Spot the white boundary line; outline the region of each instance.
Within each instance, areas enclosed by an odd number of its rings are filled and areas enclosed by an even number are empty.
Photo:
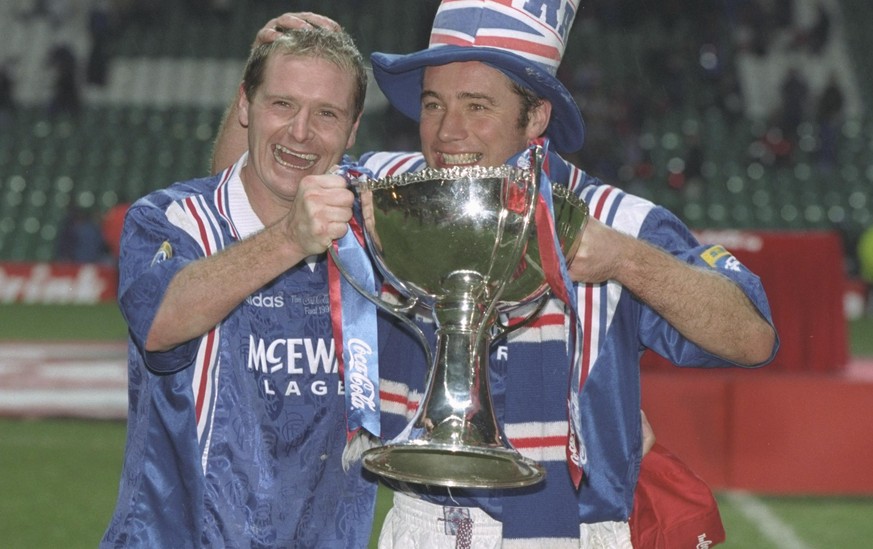
[[[799,538],[797,532],[789,525],[776,516],[767,505],[746,491],[728,490],[723,492],[724,497],[740,511],[749,521],[755,525],[765,538],[777,547],[789,547],[793,549],[813,549]]]

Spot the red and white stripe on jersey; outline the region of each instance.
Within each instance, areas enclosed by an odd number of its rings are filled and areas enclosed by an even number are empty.
[[[622,288],[618,283],[610,282],[604,284],[579,284],[577,294],[579,313],[583,328],[582,369],[586,372],[590,372],[597,360],[600,342],[604,338],[613,319]],[[643,222],[653,206],[651,203],[628,195],[617,188],[609,185],[587,186],[582,192],[582,196],[589,208],[590,215],[607,225],[632,236],[638,236]],[[629,207],[628,200],[636,203]],[[619,202],[625,207],[617,208]]]
[[[587,186],[582,190],[581,197],[588,204],[591,215],[605,224],[627,234],[638,237],[643,223],[654,206],[651,202],[625,193],[619,189],[610,185]],[[620,201],[623,207],[618,211],[617,206]]]
[[[166,211],[167,219],[175,226],[187,233],[199,246],[205,257],[211,255],[224,247],[224,238],[215,217],[204,201],[204,197],[199,196],[191,196],[171,205]]]
[[[574,165],[567,163],[566,164],[569,170],[569,180],[565,185],[573,192],[578,194],[580,185],[588,178],[585,172]]]
[[[577,293],[578,313],[582,326],[581,370],[584,376],[590,373],[597,359],[600,340],[604,337],[613,317],[618,297],[622,289],[613,283],[607,283],[606,288],[611,284],[616,288],[614,292],[604,291],[604,284],[577,284]],[[604,221],[604,213],[610,211],[609,207],[614,201],[617,194],[617,189],[606,185],[592,188],[593,192],[585,193],[590,215],[599,220]],[[613,295],[613,300],[608,299],[607,295]]]
[[[229,191],[230,187],[228,183],[234,173],[234,169],[238,164],[234,164],[232,167],[228,168],[222,173],[221,180],[214,193],[215,203],[220,216],[224,219],[230,228],[231,235],[237,240],[241,239],[240,233],[232,219],[229,210],[230,206]]]
[[[201,449],[201,462],[205,470],[208,456],[209,440],[216,398],[219,366],[219,352],[220,328],[216,327],[202,337],[200,343],[194,365],[194,372],[191,389],[195,400],[195,415],[198,437]],[[198,245],[205,256],[210,256],[225,247],[224,238],[217,219],[207,205],[203,196],[197,195],[184,198],[167,209],[167,217],[170,222],[187,233]],[[224,178],[215,198],[225,196],[226,178]]]
[[[399,174],[415,171],[424,166],[424,160],[421,153],[407,153],[377,152],[369,155],[366,159],[364,167],[372,173],[373,177],[378,178],[382,178]]]
[[[220,326],[212,329],[201,340],[194,366],[194,373],[192,383],[192,388],[195,399],[195,416],[197,428],[197,434],[201,450],[201,463],[205,472],[208,460],[209,442],[216,401],[218,380],[220,368],[219,352]]]

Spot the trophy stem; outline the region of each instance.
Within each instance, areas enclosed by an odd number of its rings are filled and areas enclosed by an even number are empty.
[[[437,349],[430,387],[426,398],[430,427],[430,438],[435,442],[449,444],[465,444],[503,446],[496,420],[492,415],[481,414],[482,410],[490,407],[490,388],[488,380],[488,361],[487,352],[490,342],[489,336],[476,339],[476,333],[468,329],[455,329],[451,327],[441,327],[437,332]]]
[[[363,457],[363,465],[377,474],[403,481],[446,486],[468,487],[511,488],[526,486],[541,481],[545,472],[539,464],[517,453],[500,433],[490,396],[488,355],[491,339],[489,335],[493,317],[487,327],[469,327],[463,322],[438,325],[435,361],[430,371],[426,393],[415,416],[404,433],[384,446],[367,451]]]

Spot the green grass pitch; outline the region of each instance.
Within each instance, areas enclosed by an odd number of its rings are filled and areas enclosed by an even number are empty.
[[[0,417],[0,547],[18,549],[65,547],[70,549],[96,547],[107,524],[114,505],[121,466],[125,432],[125,423],[117,421],[54,419],[25,420]],[[754,497],[780,525],[785,526],[809,548],[866,548],[873,537],[873,497],[770,497],[759,494]],[[126,331],[123,320],[114,304],[96,306],[42,306],[0,305],[0,340],[119,340],[125,337]],[[763,520],[726,493],[719,493],[720,508],[728,537],[724,549],[775,549],[789,546],[778,541],[783,534],[768,521]],[[873,356],[873,318],[850,323],[853,354]],[[390,493],[381,489],[377,506],[377,530],[390,503]]]

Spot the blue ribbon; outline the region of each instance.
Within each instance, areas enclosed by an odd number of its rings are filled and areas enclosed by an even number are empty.
[[[380,409],[378,359],[378,336],[376,306],[359,292],[346,278],[340,276],[340,310],[332,313],[340,316],[342,357],[348,429],[351,434],[362,427],[375,436],[380,436]],[[372,263],[362,243],[357,222],[353,220],[346,234],[335,243],[336,254],[344,269],[364,291],[371,291],[373,296],[377,295],[377,284]],[[342,173],[348,180],[348,173]]]

